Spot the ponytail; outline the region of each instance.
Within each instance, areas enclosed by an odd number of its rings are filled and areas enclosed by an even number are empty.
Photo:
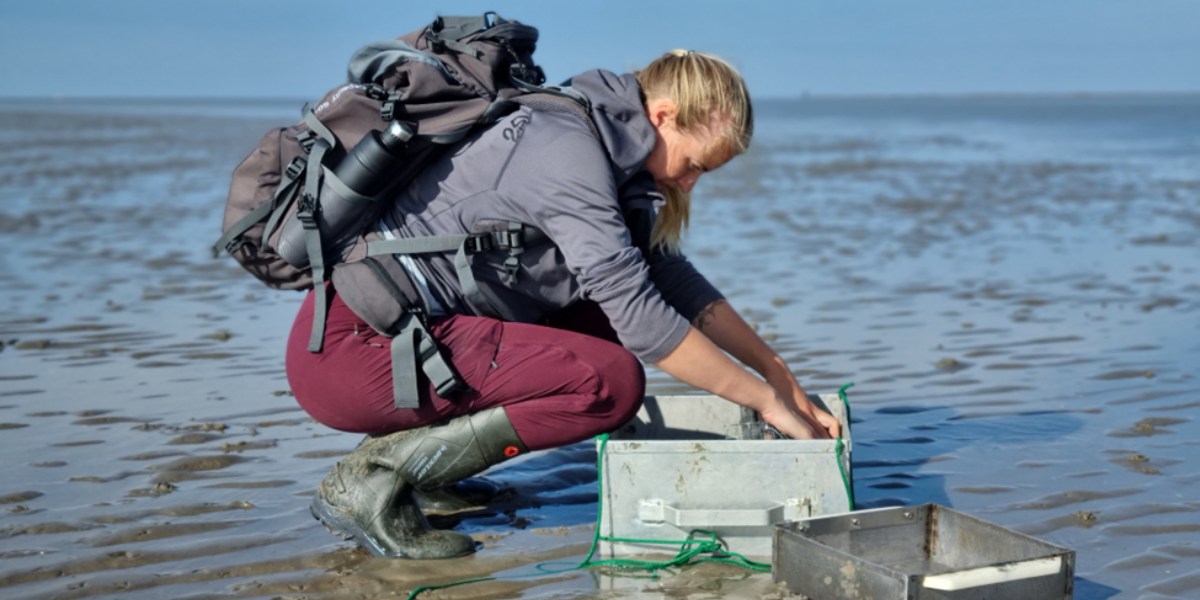
[[[652,248],[661,248],[672,254],[679,254],[683,230],[687,228],[690,216],[690,194],[677,187],[671,186],[661,190],[667,202],[658,211],[652,233]]]

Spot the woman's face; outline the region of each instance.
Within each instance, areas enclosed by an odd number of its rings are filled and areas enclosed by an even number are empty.
[[[665,187],[677,187],[686,192],[690,192],[702,174],[720,167],[732,158],[731,154],[719,146],[715,132],[719,127],[710,127],[687,133],[681,131],[675,127],[676,104],[668,99],[656,99],[647,103],[647,114],[656,131],[657,137],[655,146],[645,163],[645,167],[654,177],[660,191]]]

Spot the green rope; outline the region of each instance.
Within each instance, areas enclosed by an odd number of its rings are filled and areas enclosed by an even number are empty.
[[[457,586],[471,583],[495,580],[499,578],[495,577],[484,577],[480,578],[468,579],[446,584],[426,586],[418,587],[410,593],[406,600],[412,600],[425,591],[429,591]],[[518,575],[513,578],[527,577],[530,575]],[[542,574],[534,574],[539,576]]]
[[[848,468],[843,463],[842,456],[845,446],[841,437],[839,437],[836,444],[837,462],[846,490],[849,503],[849,510],[852,512],[856,510],[856,505],[852,481],[852,463]],[[841,387],[838,391],[838,395],[845,407],[846,419],[846,428],[849,432],[851,425],[851,410],[846,391],[855,385],[852,381]],[[848,463],[851,461],[844,461]]]
[[[838,395],[845,407],[846,413],[846,420],[848,427],[851,420],[851,408],[847,397],[846,390],[847,390],[855,385],[852,381],[842,386],[838,391]]]
[[[771,564],[752,561],[738,553],[727,550],[713,532],[698,530],[691,531],[686,540],[653,540],[600,536],[603,501],[603,457],[610,434],[603,434],[596,437],[601,443],[597,458],[598,488],[597,519],[592,543],[587,555],[581,562],[563,569],[549,569],[547,565],[568,564],[561,561],[550,561],[535,565],[538,572],[511,576],[474,578],[445,584],[418,587],[411,592],[406,600],[413,600],[423,592],[483,581],[537,577],[600,566],[613,567],[624,570],[648,570],[656,577],[659,570],[704,562],[718,562],[735,564],[760,572],[771,572]],[[628,559],[593,560],[600,541],[673,545],[680,545],[680,550],[672,559],[665,561],[643,561]],[[709,539],[695,539],[696,534],[706,535]],[[709,557],[698,558],[704,554],[713,554]]]
[[[771,572],[771,564],[749,560],[741,554],[727,550],[714,532],[693,529],[685,540],[664,540],[621,538],[599,535],[603,510],[603,458],[610,436],[606,433],[596,437],[601,442],[597,457],[598,488],[597,519],[593,539],[587,556],[577,564],[560,561],[549,561],[535,565],[537,572],[510,576],[473,578],[445,584],[418,587],[410,593],[406,600],[413,600],[423,592],[452,587],[471,583],[504,579],[517,579],[557,574],[594,567],[612,567],[623,570],[641,570],[650,571],[652,577],[657,577],[657,571],[706,562],[714,562],[734,564],[759,572]],[[600,541],[668,545],[677,545],[681,547],[674,557],[666,561],[643,561],[631,559],[593,560]],[[851,512],[856,510],[852,482],[852,470],[848,473],[842,459],[846,447],[840,436],[835,445],[838,466],[848,497]],[[846,408],[846,428],[850,427],[850,406],[845,391],[855,384],[849,382],[837,392]],[[571,565],[561,569],[549,569],[548,565]],[[707,538],[696,539],[698,534]]]
[[[592,544],[588,554],[579,564],[567,569],[553,571],[545,569],[546,564],[569,564],[558,562],[550,562],[537,565],[538,570],[547,573],[558,573],[595,566],[607,566],[631,570],[648,570],[653,573],[662,569],[704,562],[725,562],[739,565],[761,572],[771,572],[770,564],[752,561],[737,553],[727,550],[714,533],[702,530],[693,530],[685,540],[669,540],[622,538],[599,535],[603,510],[603,458],[610,434],[603,434],[596,437],[601,443],[597,458],[598,488],[597,521]],[[624,559],[593,560],[599,541],[669,545],[679,545],[681,550],[669,561],[644,561]],[[695,539],[697,534],[704,534],[709,539]],[[712,557],[696,558],[704,554],[717,554]]]

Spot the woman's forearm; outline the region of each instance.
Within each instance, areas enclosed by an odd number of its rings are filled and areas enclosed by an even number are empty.
[[[687,384],[717,395],[727,400],[761,413],[764,419],[790,437],[798,439],[806,439],[814,436],[812,427],[794,416],[788,408],[775,388],[751,374],[730,359],[706,337],[694,328],[690,328],[683,341],[670,354],[653,364],[666,373]]]
[[[840,435],[840,424],[830,414],[815,407],[784,361],[741,317],[725,300],[718,300],[706,307],[693,321],[694,327],[717,346],[759,373],[784,401],[789,408],[797,412],[822,436],[826,431],[831,438]]]
[[[774,397],[774,391],[765,383],[752,375],[728,358],[708,339],[694,328],[691,328],[681,343],[670,353],[654,365],[684,383],[720,396],[736,403],[756,410],[767,405]]]
[[[702,333],[718,347],[727,352],[752,369],[759,373],[774,387],[781,392],[786,391],[780,388],[795,388],[795,392],[804,392],[781,357],[763,341],[725,300],[718,300],[706,307],[693,321],[693,326]]]

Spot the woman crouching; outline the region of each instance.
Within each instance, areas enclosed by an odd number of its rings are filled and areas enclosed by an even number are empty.
[[[309,414],[328,427],[371,435],[327,475],[313,501],[312,513],[335,532],[353,538],[373,555],[422,559],[462,556],[476,549],[465,533],[430,529],[412,493],[432,493],[519,454],[574,443],[620,427],[637,413],[645,391],[644,361],[685,383],[754,410],[785,435],[799,439],[839,435],[837,420],[812,405],[786,365],[679,251],[680,236],[688,220],[689,192],[703,174],[718,168],[747,149],[754,129],[748,88],[736,70],[715,56],[674,50],[635,74],[588,71],[568,83],[591,100],[591,124],[569,113],[523,108],[452,147],[394,199],[378,228],[387,239],[470,233],[500,221],[538,227],[553,242],[530,246],[512,260],[501,253],[476,253],[469,267],[479,287],[465,295],[451,252],[396,257],[430,302],[428,329],[470,390],[451,399],[442,398],[422,375],[418,408],[395,408],[390,339],[370,329],[331,285],[324,352],[306,352],[315,310],[311,293],[300,310],[289,340],[287,372],[296,399]],[[754,369],[762,379],[744,370],[722,350]]]

